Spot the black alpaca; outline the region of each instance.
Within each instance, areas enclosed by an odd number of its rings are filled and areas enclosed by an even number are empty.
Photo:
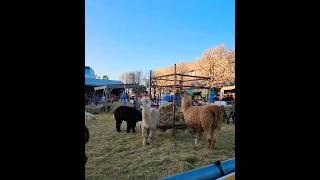
[[[122,121],[127,121],[127,132],[129,133],[132,128],[133,133],[134,132],[135,132],[136,123],[139,121],[142,121],[142,116],[141,111],[138,110],[132,107],[124,106],[119,106],[114,112],[114,117],[116,121],[116,128],[118,132],[122,131],[120,129]]]

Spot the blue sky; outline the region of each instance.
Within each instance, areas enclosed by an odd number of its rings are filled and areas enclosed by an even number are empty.
[[[86,0],[85,11],[85,64],[92,67],[97,75],[102,75],[107,74],[110,79],[119,79],[121,73],[129,71],[140,70],[147,72],[151,69],[168,66],[181,61],[191,61],[200,56],[204,50],[222,43],[228,48],[234,49],[235,43],[235,4],[234,0]]]

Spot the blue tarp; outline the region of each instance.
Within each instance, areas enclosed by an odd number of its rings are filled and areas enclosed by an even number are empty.
[[[174,95],[166,94],[161,97],[164,97],[160,100],[169,101],[167,102],[172,102],[174,97]],[[181,97],[180,96],[176,96],[176,101],[180,101],[181,99]]]
[[[95,73],[91,67],[87,66],[85,66],[85,78],[95,78],[96,77]]]
[[[220,170],[216,164],[209,164],[211,165],[201,167],[184,172],[175,174],[175,175],[164,177],[160,180],[181,180],[179,179],[186,180],[207,180],[216,179],[222,176],[222,175],[220,172]],[[221,161],[221,167],[223,171],[224,174],[229,174],[235,172],[235,159],[233,158],[234,159],[230,159],[223,161]]]
[[[210,96],[210,102],[214,103],[214,101],[215,95],[213,91],[211,91],[210,94],[209,98]]]
[[[123,84],[123,82],[122,81],[112,80],[99,79],[89,78],[85,78],[85,85],[88,86],[97,86],[112,85],[116,85]]]

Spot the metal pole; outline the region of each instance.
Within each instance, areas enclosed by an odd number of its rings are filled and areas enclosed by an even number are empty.
[[[149,79],[150,77],[149,82],[149,95],[151,100],[151,87],[152,83],[151,85],[152,81],[151,79],[152,75],[151,77],[152,71],[151,69],[150,71],[150,75]]]
[[[153,96],[155,102],[156,100],[156,87],[157,83],[155,81],[155,85],[153,89]]]
[[[207,89],[207,94],[208,92],[207,97],[207,101],[209,105],[210,103],[210,94],[211,90],[209,89]]]
[[[123,97],[125,107],[126,105],[126,88],[124,83],[124,92]]]
[[[106,92],[107,94],[106,90],[107,92],[107,85],[105,89],[104,88],[103,94],[105,98],[105,103],[104,101],[105,105],[105,112],[107,112],[107,102],[108,100]]]
[[[174,89],[173,104],[173,116],[174,114],[173,123],[173,135],[175,138],[175,123],[176,119],[175,112],[176,111],[175,107],[176,101],[175,103],[176,99],[176,64],[174,64]]]

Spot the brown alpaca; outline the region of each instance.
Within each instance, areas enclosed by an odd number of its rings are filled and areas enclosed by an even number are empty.
[[[212,105],[198,106],[192,106],[192,101],[191,96],[183,92],[182,97],[181,106],[181,110],[182,112],[187,125],[191,130],[192,134],[195,135],[195,144],[197,144],[198,139],[200,139],[204,131],[207,134],[208,146],[211,150],[216,142],[218,130],[220,130],[223,119],[224,118],[223,113],[224,109],[223,106]]]

